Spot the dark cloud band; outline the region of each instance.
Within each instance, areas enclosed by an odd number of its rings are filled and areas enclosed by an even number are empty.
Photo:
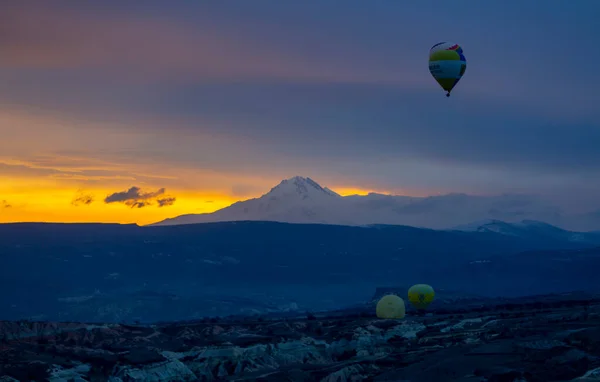
[[[175,197],[167,196],[165,194],[165,188],[161,188],[156,191],[150,192],[143,192],[140,187],[134,186],[125,191],[116,192],[107,196],[104,200],[105,204],[116,203],[122,203],[131,207],[132,208],[142,208],[157,203],[158,207],[163,207],[173,205],[176,199]]]

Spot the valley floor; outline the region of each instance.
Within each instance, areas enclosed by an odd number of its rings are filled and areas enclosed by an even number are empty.
[[[148,326],[106,325],[75,323],[0,322],[0,381],[144,381],[228,380],[237,381],[354,381],[360,380],[425,382],[430,381],[600,381],[600,300],[568,301],[524,302],[435,313],[425,316],[408,316],[402,320],[380,320],[360,313],[353,316],[321,317],[310,316],[293,319],[240,319],[221,323],[216,319]]]

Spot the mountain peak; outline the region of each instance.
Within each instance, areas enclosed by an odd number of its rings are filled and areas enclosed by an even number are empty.
[[[329,189],[320,185],[315,181],[308,177],[296,176],[291,178],[282,180],[278,185],[272,188],[268,194],[297,194],[305,197],[309,195],[320,194],[331,196],[340,197],[340,195]]]
[[[314,223],[364,226],[375,224],[407,225],[435,229],[445,229],[470,221],[478,223],[456,228],[460,230],[501,232],[507,234],[537,234],[541,232],[550,232],[552,227],[532,220],[555,222],[560,225],[566,224],[555,213],[555,207],[540,199],[523,200],[523,196],[477,196],[461,194],[439,195],[426,197],[398,196],[379,194],[341,196],[308,177],[296,176],[283,180],[269,191],[259,197],[237,202],[229,206],[208,214],[190,214],[177,217],[164,222],[160,222],[156,225],[170,225],[225,221],[245,221],[249,220],[272,221],[291,223]]]

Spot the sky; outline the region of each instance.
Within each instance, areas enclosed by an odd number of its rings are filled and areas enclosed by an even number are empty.
[[[600,209],[600,50],[596,49],[600,3],[596,0],[487,0],[399,2],[395,1],[323,0],[311,2],[266,0],[223,2],[89,0],[55,1],[4,0],[0,21],[0,222],[33,221],[89,221],[145,224],[187,213],[211,212],[239,200],[260,196],[285,178],[305,175],[342,194],[376,192],[421,196],[458,192],[472,194],[529,193],[548,198],[569,211]],[[461,44],[468,63],[466,72],[449,99],[429,74],[427,60],[430,47],[443,40]]]

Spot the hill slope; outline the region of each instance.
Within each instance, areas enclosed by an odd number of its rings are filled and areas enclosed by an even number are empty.
[[[234,222],[160,227],[141,227],[133,225],[46,224],[0,224],[0,313],[10,318],[43,314],[64,319],[117,320],[121,317],[140,316],[145,319],[178,319],[214,313],[290,309],[324,309],[350,303],[367,296],[377,286],[430,282],[436,286],[473,291],[474,274],[468,264],[497,256],[505,256],[529,250],[580,249],[587,247],[587,243],[505,235],[492,232],[438,231],[401,226],[358,227],[257,222]],[[514,284],[513,275],[527,275],[534,267],[523,268],[517,264],[505,268],[485,290],[490,293],[505,293]],[[580,274],[560,271],[567,268],[558,267],[556,275],[564,280],[561,285],[566,285]],[[540,263],[545,261],[543,256],[535,259]]]

